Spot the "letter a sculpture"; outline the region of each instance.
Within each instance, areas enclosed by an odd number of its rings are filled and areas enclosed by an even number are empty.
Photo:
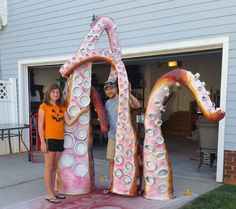
[[[139,171],[137,136],[131,122],[128,85],[129,83],[125,66],[121,59],[121,52],[119,40],[115,25],[112,19],[102,16],[95,19],[91,26],[91,28],[74,57],[73,57],[62,66],[60,70],[62,76],[68,78],[64,92],[67,105],[67,111],[69,115],[74,116],[82,108],[87,107],[90,103],[90,96],[94,95],[91,89],[91,70],[93,61],[103,61],[111,65],[111,70],[108,80],[115,81],[118,79],[119,98],[118,116],[116,138],[116,149],[113,176],[114,176],[111,189],[113,193],[129,196],[135,196],[138,194],[137,187]],[[161,131],[162,120],[161,115],[164,108],[163,105],[164,98],[169,95],[169,87],[177,82],[187,87],[193,94],[199,106],[207,119],[215,121],[221,120],[224,116],[224,112],[219,109],[215,109],[204,86],[204,83],[199,81],[199,74],[194,75],[190,72],[183,69],[179,69],[168,73],[158,79],[150,94],[145,115],[145,134],[143,158],[144,197],[149,199],[162,200],[173,198],[172,171],[167,151]],[[58,190],[62,193],[72,195],[90,193],[94,187],[94,165],[91,152],[92,140],[92,128],[90,125],[90,112],[81,115],[77,122],[71,126],[65,126],[65,149],[60,160],[57,178],[57,184]],[[111,50],[101,50],[95,49],[96,43],[104,30],[106,30],[110,45]],[[107,130],[104,126],[106,117],[101,111],[100,118],[102,122],[103,130]]]

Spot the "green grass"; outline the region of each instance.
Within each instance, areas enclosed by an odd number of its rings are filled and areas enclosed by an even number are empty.
[[[181,209],[236,209],[236,186],[227,185],[223,185],[214,190],[211,191],[199,197],[182,207]]]

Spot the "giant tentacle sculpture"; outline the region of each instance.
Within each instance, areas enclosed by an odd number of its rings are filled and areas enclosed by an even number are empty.
[[[112,67],[108,80],[116,80],[118,75],[119,99],[117,131],[117,136],[115,161],[114,170],[114,178],[111,189],[115,193],[133,196],[137,194],[137,188],[136,190],[138,169],[137,150],[137,136],[131,124],[129,100],[128,81],[127,75],[124,64],[121,60],[119,40],[115,28],[113,21],[107,17],[99,17],[94,22],[91,29],[78,50],[77,54],[61,67],[60,72],[65,77],[69,77],[69,82],[67,83],[66,98],[68,106],[68,113],[73,116],[78,112],[80,108],[89,105],[90,101],[91,77],[91,62],[100,60],[109,63]],[[65,150],[61,158],[60,163],[58,177],[58,189],[61,193],[70,194],[82,194],[91,192],[94,183],[93,180],[94,174],[93,161],[91,155],[91,128],[88,122],[90,115],[88,114],[83,117],[81,116],[76,124],[71,127],[65,127]],[[105,29],[107,31],[111,48],[111,52],[107,50],[94,50],[96,41]]]
[[[137,136],[131,124],[130,113],[128,85],[128,79],[124,64],[121,60],[119,42],[113,21],[107,17],[99,17],[94,22],[90,31],[81,45],[80,49],[74,57],[62,66],[60,71],[64,77],[68,77],[68,81],[66,87],[66,98],[68,106],[68,113],[73,116],[78,112],[80,108],[89,105],[90,101],[91,83],[91,62],[100,60],[108,63],[112,66],[109,79],[114,81],[118,78],[119,96],[118,119],[117,126],[115,164],[113,173],[114,177],[111,190],[115,193],[124,195],[135,196],[137,192],[138,162],[137,151]],[[172,171],[162,135],[160,127],[162,123],[161,118],[161,112],[164,108],[162,104],[165,96],[169,93],[169,87],[176,82],[181,83],[191,90],[204,114],[208,119],[217,121],[224,117],[224,113],[220,110],[215,110],[203,85],[199,80],[199,73],[194,76],[189,72],[184,70],[177,70],[166,74],[157,81],[150,95],[145,117],[144,165],[143,174],[145,178],[144,196],[149,199],[156,199],[161,200],[168,199],[173,197],[172,179]],[[76,124],[70,127],[65,126],[65,150],[60,161],[58,180],[58,188],[60,192],[67,194],[82,194],[91,192],[94,184],[94,173],[93,162],[91,152],[91,128],[89,124],[90,114],[86,113],[81,116]],[[94,50],[96,41],[104,30],[107,30],[111,48],[111,52],[108,50]]]
[[[199,80],[200,75],[198,73],[194,75],[191,72],[181,69],[170,72],[162,76],[155,84],[149,96],[145,117],[145,136],[144,145],[143,168],[143,175],[145,180],[144,189],[144,197],[150,199],[163,200],[168,199],[173,197],[172,178],[172,171],[169,159],[162,134],[161,129],[162,122],[161,118],[161,114],[164,108],[163,105],[164,97],[169,95],[169,87],[177,82],[187,87],[193,94],[196,100],[198,105],[201,109],[203,113],[206,118],[213,121],[217,121],[221,120],[224,116],[224,112],[219,109],[215,109],[209,97],[209,92],[205,88],[205,83]]]

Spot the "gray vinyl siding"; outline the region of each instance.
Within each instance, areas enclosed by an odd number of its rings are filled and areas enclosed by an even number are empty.
[[[56,56],[76,52],[82,39],[83,39],[89,29],[89,25],[93,14],[110,16],[115,20],[123,48],[149,45],[207,38],[226,36],[230,38],[229,60],[226,113],[225,146],[225,150],[236,150],[236,60],[236,0],[118,0],[114,1],[108,0],[88,0],[84,1],[74,0],[8,0],[8,25],[4,29],[0,31],[0,62],[1,78],[6,79],[10,77],[17,77],[17,61],[23,59]],[[98,47],[103,48],[108,45],[106,37],[104,35],[99,41]]]

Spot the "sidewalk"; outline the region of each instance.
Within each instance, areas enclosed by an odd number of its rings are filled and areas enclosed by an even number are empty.
[[[185,160],[184,156],[190,154],[182,151],[181,150],[182,156],[176,155],[173,149],[175,145],[168,145],[172,154],[170,155],[173,171],[174,189],[176,196],[174,199],[166,201],[158,201],[148,200],[140,196],[135,198],[122,196],[113,194],[109,195],[101,195],[101,189],[107,187],[108,183],[108,179],[98,178],[102,175],[108,176],[108,162],[104,160],[105,154],[104,147],[97,147],[94,149],[95,163],[95,179],[96,189],[93,193],[84,195],[66,197],[68,198],[62,201],[62,203],[57,205],[49,203],[45,201],[43,179],[43,163],[32,163],[27,161],[27,153],[0,156],[0,163],[1,167],[0,178],[0,209],[34,209],[71,208],[75,209],[79,208],[116,209],[122,208],[123,209],[142,209],[146,208],[151,209],[167,208],[171,209],[178,208],[200,195],[213,189],[219,186],[221,184],[216,183],[214,177],[214,168],[213,170],[206,167],[201,168],[201,172],[196,172],[197,165],[197,161]],[[187,188],[192,191],[192,195],[185,197],[184,192]],[[186,147],[186,145],[180,147]]]

